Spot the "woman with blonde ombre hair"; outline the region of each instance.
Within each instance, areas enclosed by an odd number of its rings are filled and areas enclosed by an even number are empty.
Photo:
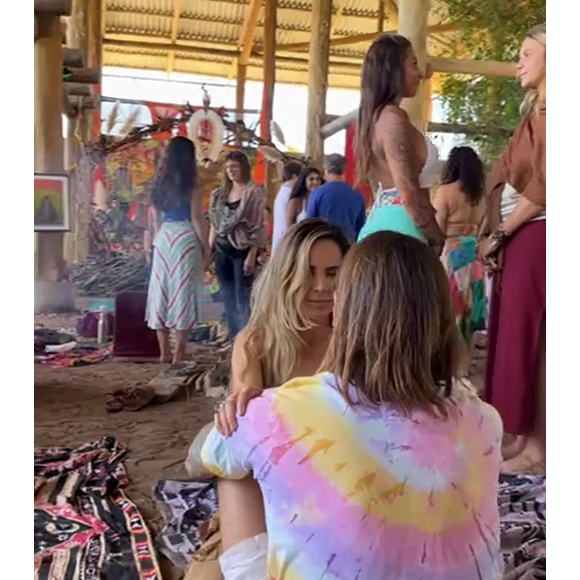
[[[216,425],[207,436],[200,454],[206,475],[217,475],[225,552],[220,559],[225,580],[308,579],[359,580],[489,580],[502,578],[502,561],[497,498],[502,430],[499,414],[460,380],[466,351],[453,315],[446,274],[436,254],[425,243],[407,235],[385,231],[369,235],[350,250],[342,264],[335,295],[334,330],[327,353],[317,373],[294,379],[277,388],[267,389],[236,416],[232,431]],[[235,395],[221,407],[218,417],[231,423],[224,410],[236,406]],[[260,503],[248,511],[255,501],[248,484],[261,488]],[[226,529],[230,543],[226,550]]]
[[[546,27],[544,23],[533,28],[524,39],[517,68],[517,78],[528,92],[522,106],[523,117],[507,147],[497,161],[488,182],[487,207],[480,245],[480,255],[493,276],[487,365],[485,383],[486,399],[498,409],[503,420],[506,433],[516,437],[504,447],[505,471],[528,471],[537,465],[545,467],[545,383],[546,257]]]
[[[248,400],[261,394],[264,390],[279,386],[296,377],[315,375],[327,351],[332,335],[332,316],[334,296],[339,269],[350,244],[342,229],[318,218],[310,218],[292,226],[282,238],[276,252],[270,259],[256,281],[252,292],[250,321],[236,337],[232,354],[230,386],[230,418],[234,423],[236,402],[244,407]],[[249,476],[238,481],[219,480],[218,487],[221,543],[224,554],[219,560],[225,580],[236,578],[252,580],[265,571],[265,531],[264,500],[258,484]],[[185,467],[192,478],[204,475],[200,465],[200,450],[212,426],[208,424],[197,436],[190,448]],[[217,561],[213,570],[204,570],[204,577],[221,578]],[[251,562],[264,560],[264,570],[252,575]],[[240,556],[249,564],[240,561]]]

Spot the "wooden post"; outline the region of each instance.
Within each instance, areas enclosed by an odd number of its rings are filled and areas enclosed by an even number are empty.
[[[87,133],[87,127],[90,123],[91,111],[75,110],[73,116],[69,116],[67,130],[64,165],[65,171],[69,174],[70,182],[71,210],[70,214],[71,226],[71,232],[65,234],[64,243],[64,257],[67,262],[73,262],[77,260],[77,249],[79,232],[78,221],[78,214],[79,196],[85,196],[87,192],[77,192],[76,165],[81,149],[80,139],[85,137]],[[88,0],[72,0],[71,15],[68,19],[66,34],[66,41],[67,49],[79,50],[83,56],[83,62],[87,62],[88,44]]]
[[[243,114],[245,98],[245,86],[246,80],[247,66],[242,64],[238,63],[237,67],[236,88],[236,120],[243,120]]]
[[[413,46],[421,70],[425,71],[428,56],[427,53],[428,18],[430,6],[430,0],[400,0],[398,6],[398,32],[409,39]],[[425,86],[425,81],[421,85],[417,94],[414,98],[403,101],[402,106],[408,113],[412,122],[419,130],[424,131],[426,120],[424,117]]]
[[[62,69],[63,65],[62,30],[59,16],[45,14],[37,14],[38,36],[34,44],[34,123],[35,129],[34,156],[35,172],[63,174],[64,170],[64,146],[62,122],[63,88]],[[70,284],[64,281],[66,269],[63,257],[63,232],[39,232],[36,237],[35,266],[35,311],[45,311],[68,310],[75,306]]]
[[[88,52],[87,67],[102,69],[102,6],[103,0],[88,0]],[[101,133],[101,109],[100,102],[98,102],[93,115],[93,120],[92,127],[89,129],[90,133],[87,140],[90,141],[97,139]],[[93,87],[93,92],[95,99],[99,99],[101,92],[101,82]]]
[[[309,50],[308,101],[307,110],[307,122],[306,155],[312,159],[314,164],[321,168],[324,156],[324,142],[320,131],[326,114],[326,96],[328,81],[329,48],[332,11],[332,0],[318,0],[312,3],[311,30],[317,32],[311,35]]]
[[[379,5],[378,9],[379,13],[378,19],[377,32],[381,32],[380,33],[384,32],[385,7],[385,0],[379,0]]]
[[[273,116],[273,109],[276,67],[276,38],[277,16],[277,0],[265,0],[264,5],[264,35],[263,90],[262,109],[260,133],[262,138],[269,141],[271,140],[271,123]],[[268,203],[271,207],[276,194],[274,178],[275,173],[274,168],[271,164],[266,162],[265,181]]]

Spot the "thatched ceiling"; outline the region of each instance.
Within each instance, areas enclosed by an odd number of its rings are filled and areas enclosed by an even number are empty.
[[[142,69],[181,72],[220,77],[231,77],[235,72],[235,61],[242,42],[241,37],[252,0],[106,0],[103,4],[103,65]],[[307,85],[308,71],[308,49],[312,0],[278,0],[277,25],[277,82]],[[397,0],[384,0],[381,10],[379,0],[334,0],[331,38],[377,33],[380,15],[384,13],[383,30],[397,29]],[[360,80],[360,65],[371,40],[355,44],[331,46],[329,82],[331,87],[358,88]],[[445,5],[439,0],[432,0],[429,23],[430,31],[428,46],[429,53],[434,56],[445,54],[453,38],[455,28],[446,21]],[[260,55],[263,41],[263,8],[261,8],[254,34],[252,52],[247,69],[247,79],[262,81],[262,63]]]

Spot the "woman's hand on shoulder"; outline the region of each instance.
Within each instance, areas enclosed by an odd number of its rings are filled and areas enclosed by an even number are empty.
[[[236,430],[238,426],[237,419],[237,415],[244,416],[249,402],[253,399],[259,397],[263,392],[261,388],[255,387],[246,387],[238,391],[230,394],[226,400],[219,404],[216,411],[214,419],[214,424],[219,433],[226,437],[230,437]]]

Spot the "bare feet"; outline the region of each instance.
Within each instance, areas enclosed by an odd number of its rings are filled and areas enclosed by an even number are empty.
[[[159,359],[159,362],[162,364],[167,364],[172,362],[172,358],[171,355],[161,355]]]
[[[525,443],[518,454],[508,457],[504,453],[504,461],[501,468],[503,472],[509,473],[530,474],[545,473],[546,467],[546,456],[544,447],[533,437],[524,438],[519,436],[518,439],[523,439]],[[512,449],[515,450],[515,445],[521,446],[521,442],[516,440]]]

